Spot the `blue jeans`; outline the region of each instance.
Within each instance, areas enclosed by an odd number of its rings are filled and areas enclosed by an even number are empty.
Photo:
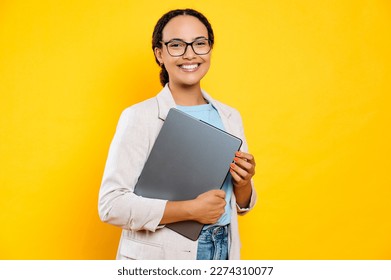
[[[228,260],[228,226],[214,226],[209,228],[202,230],[198,240],[197,260]]]

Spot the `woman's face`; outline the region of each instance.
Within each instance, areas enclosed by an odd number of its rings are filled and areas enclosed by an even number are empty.
[[[169,74],[169,80],[170,86],[190,86],[199,84],[200,80],[204,77],[208,70],[210,65],[211,52],[203,55],[197,55],[189,45],[186,50],[186,51],[182,56],[174,57],[169,54],[165,45],[163,44],[162,49],[156,48],[155,51],[156,56],[160,63],[164,64],[166,69]],[[200,20],[195,17],[186,15],[181,15],[170,20],[163,29],[162,40],[164,43],[174,39],[179,39],[189,43],[199,38],[204,38],[208,39],[208,32],[206,27]]]

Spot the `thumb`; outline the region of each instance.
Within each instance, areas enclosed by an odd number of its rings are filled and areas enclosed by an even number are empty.
[[[221,190],[215,190],[215,194],[216,196],[221,198],[224,199],[226,195],[225,191]]]

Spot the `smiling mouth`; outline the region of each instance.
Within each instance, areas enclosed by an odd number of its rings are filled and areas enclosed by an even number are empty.
[[[197,68],[198,70],[198,68],[200,64],[183,64],[178,66],[180,67],[180,68],[186,71],[195,71]]]

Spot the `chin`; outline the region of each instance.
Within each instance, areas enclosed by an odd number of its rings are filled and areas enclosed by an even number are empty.
[[[188,77],[187,79],[183,79],[183,83],[189,84],[190,85],[194,85],[199,84],[204,77],[206,73],[205,74],[199,75],[196,76],[198,77]]]
[[[199,85],[201,81],[201,79],[196,79],[198,80],[194,80],[182,81],[177,84],[179,84],[186,87],[186,86],[190,87],[191,86]]]
[[[188,87],[192,86],[199,85],[203,76],[201,77],[196,77],[192,78],[188,77],[184,79],[177,79],[172,81],[172,83],[182,87]]]

